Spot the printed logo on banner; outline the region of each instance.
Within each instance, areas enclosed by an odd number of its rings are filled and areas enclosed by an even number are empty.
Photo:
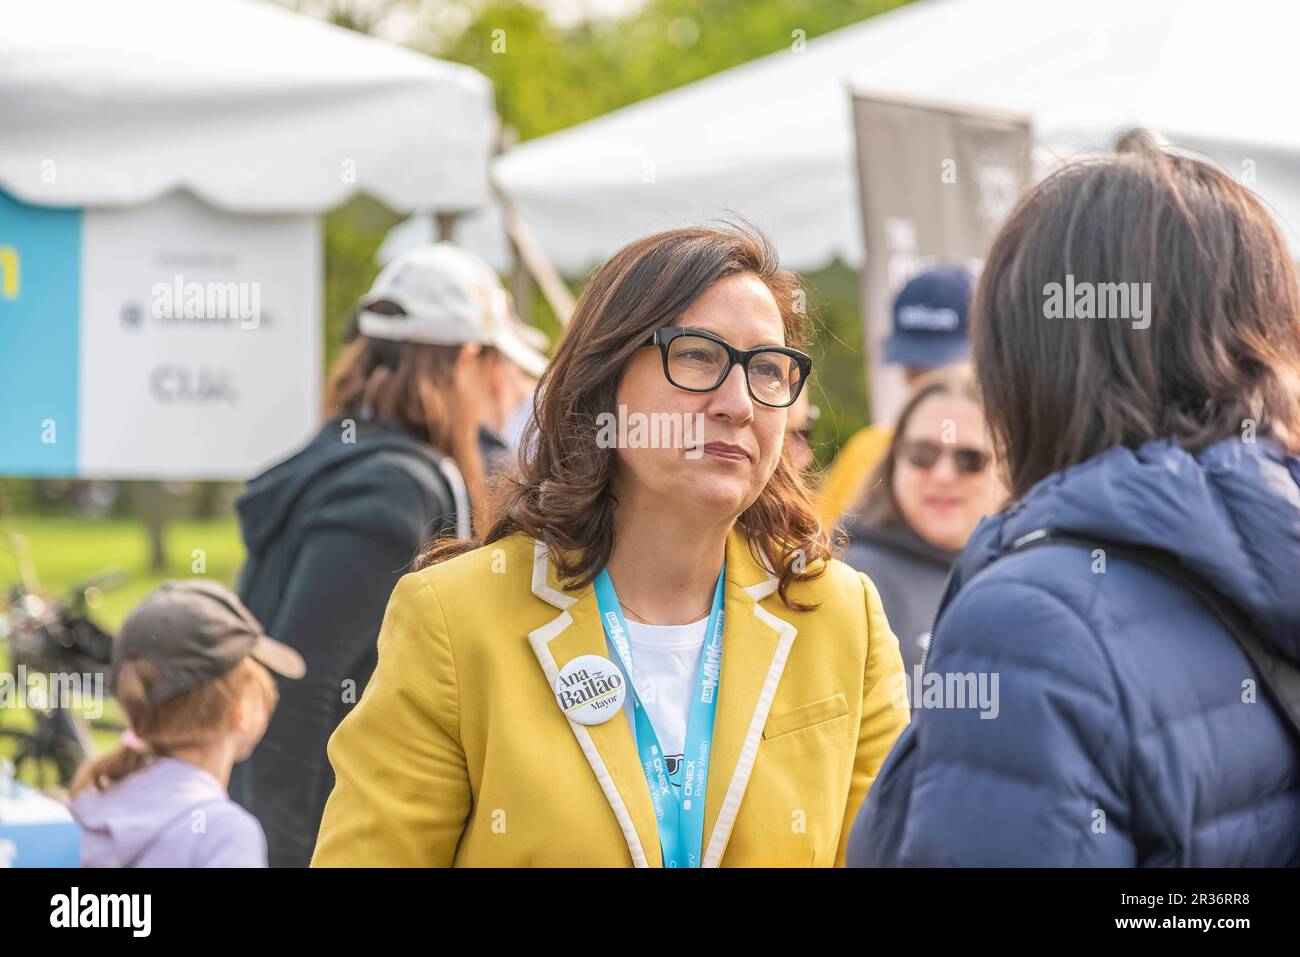
[[[990,157],[977,167],[975,177],[979,196],[976,208],[989,235],[995,234],[1009,215],[1019,197],[1020,179],[1016,170],[1006,161],[1009,157]]]
[[[12,246],[0,247],[0,297],[10,300],[17,299],[20,288],[20,266],[17,249]]]
[[[213,209],[189,194],[177,193],[134,208],[88,210],[83,229],[82,380],[80,474],[124,478],[248,478],[302,444],[317,427],[322,341],[319,220],[311,216],[242,216]]]

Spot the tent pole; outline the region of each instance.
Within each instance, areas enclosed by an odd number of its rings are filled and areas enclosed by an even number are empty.
[[[567,327],[575,307],[575,299],[560,275],[543,250],[515,204],[498,189],[497,196],[504,210],[506,231],[518,258],[541,289],[547,302],[555,314],[562,328]]]

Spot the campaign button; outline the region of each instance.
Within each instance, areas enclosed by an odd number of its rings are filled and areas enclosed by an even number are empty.
[[[620,711],[626,697],[626,683],[620,669],[610,660],[598,655],[582,655],[571,660],[561,670],[554,689],[557,702],[565,716],[579,724],[592,725],[604,723]]]

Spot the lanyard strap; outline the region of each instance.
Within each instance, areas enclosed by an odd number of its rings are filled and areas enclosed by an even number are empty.
[[[699,867],[702,850],[706,787],[715,715],[724,629],[724,565],[717,582],[705,640],[702,646],[695,692],[691,701],[682,758],[677,774],[670,778],[656,732],[637,692],[627,628],[612,581],[603,569],[593,584],[607,640],[617,654],[631,689],[637,749],[655,810],[664,867]],[[674,795],[673,782],[680,783],[681,797]]]

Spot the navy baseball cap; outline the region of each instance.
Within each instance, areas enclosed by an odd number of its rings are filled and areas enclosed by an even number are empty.
[[[963,265],[940,265],[924,271],[907,282],[894,301],[892,332],[885,346],[884,359],[886,363],[927,370],[967,360],[971,353],[968,326],[968,311],[975,278]]]

